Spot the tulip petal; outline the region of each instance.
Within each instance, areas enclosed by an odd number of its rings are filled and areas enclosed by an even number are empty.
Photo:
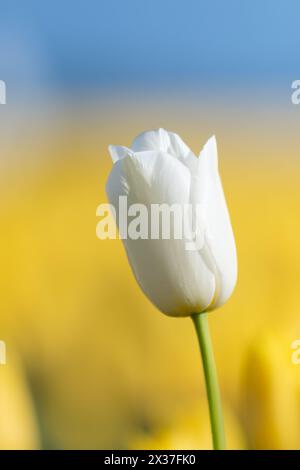
[[[137,281],[148,298],[162,311],[167,314],[180,316],[202,311],[211,303],[215,292],[215,278],[205,261],[198,252],[186,250],[186,244],[184,239],[176,239],[171,235],[171,239],[123,239],[129,261]],[[128,194],[128,205],[138,202],[150,208],[150,204],[185,204],[189,203],[191,177],[189,169],[171,155],[161,151],[141,151],[118,161],[114,166],[107,182],[107,192],[110,202],[114,204],[117,212],[119,208],[117,200],[119,195]]]
[[[136,152],[152,150],[155,151],[162,151],[167,153],[171,155],[177,159],[181,161],[186,165],[190,167],[197,161],[196,157],[190,149],[179,136],[175,133],[167,131],[161,128],[153,131],[148,131],[143,133],[136,137],[131,146],[132,150]]]
[[[205,220],[205,247],[211,268],[215,273],[217,290],[213,304],[209,307],[212,309],[221,305],[230,297],[236,283],[237,273],[237,264],[235,243],[228,211],[218,170],[218,165],[217,146],[215,137],[211,137],[206,144],[201,152],[198,162],[198,170],[196,175],[192,176],[191,187],[191,202],[194,204],[200,204],[203,208],[203,216]]]
[[[132,154],[132,150],[124,146],[119,146],[109,145],[108,149],[111,156],[112,160],[114,163],[119,160],[125,157],[129,154]]]
[[[148,131],[142,133],[135,138],[131,146],[131,147],[134,152],[149,151],[149,150],[156,151],[160,151],[167,152],[170,144],[168,132],[160,127],[158,130]]]

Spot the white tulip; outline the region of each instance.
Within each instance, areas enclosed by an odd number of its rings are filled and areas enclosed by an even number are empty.
[[[119,196],[128,196],[128,206],[140,202],[148,207],[152,204],[184,204],[201,205],[201,218],[196,230],[203,234],[203,243],[197,251],[186,250],[186,239],[141,239],[133,240],[129,238],[123,240],[129,261],[137,281],[146,295],[157,308],[168,315],[177,316],[185,316],[214,309],[225,303],[235,287],[237,275],[237,263],[235,242],[218,170],[218,161],[216,141],[215,137],[210,138],[197,158],[177,134],[161,129],[143,133],[136,138],[130,148],[115,146],[109,147],[114,164],[108,179],[106,188],[109,201],[118,210]]]

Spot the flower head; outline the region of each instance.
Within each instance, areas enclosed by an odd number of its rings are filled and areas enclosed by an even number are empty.
[[[217,146],[215,136],[208,140],[198,159],[177,134],[160,129],[155,131],[144,132],[136,138],[130,148],[119,146],[109,146],[114,165],[108,179],[106,190],[111,204],[118,210],[119,196],[127,196],[128,205],[143,204],[148,208],[152,205],[184,206],[188,205],[192,207],[192,214],[197,212],[195,232],[201,242],[195,245],[195,249],[187,249],[187,240],[183,237],[179,239],[172,235],[169,239],[140,238],[136,239],[127,238],[123,240],[129,261],[137,281],[148,298],[164,313],[175,316],[186,316],[196,312],[211,310],[223,304],[230,296],[235,286],[237,275],[237,264],[235,244],[229,216],[218,171]]]

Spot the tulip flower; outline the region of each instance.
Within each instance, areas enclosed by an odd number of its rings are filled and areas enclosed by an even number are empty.
[[[191,316],[195,325],[202,355],[211,419],[214,448],[223,448],[225,444],[222,421],[220,400],[216,372],[208,328],[206,312],[215,309],[227,301],[235,286],[237,275],[237,263],[234,237],[219,175],[216,140],[213,136],[205,145],[198,159],[177,134],[160,129],[156,131],[144,132],[136,138],[130,148],[122,146],[110,146],[109,150],[114,163],[106,188],[109,201],[118,212],[120,197],[126,196],[129,206],[143,205],[146,209],[154,205],[183,206],[189,205],[192,209],[190,221],[195,233],[197,241],[194,249],[188,249],[186,237],[176,238],[173,232],[169,239],[145,237],[123,238],[127,256],[136,280],[145,294],[160,311],[171,316]],[[120,220],[116,221],[120,230]]]

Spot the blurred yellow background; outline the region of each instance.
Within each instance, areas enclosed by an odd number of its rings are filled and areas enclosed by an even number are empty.
[[[101,241],[96,238],[96,206],[106,201],[105,183],[112,165],[107,150],[109,143],[128,145],[139,131],[163,126],[178,133],[197,154],[210,135],[215,132],[218,142],[221,174],[230,211],[238,249],[239,279],[233,298],[221,309],[209,315],[225,411],[225,422],[229,448],[300,448],[300,367],[291,362],[291,342],[300,337],[299,311],[300,247],[299,239],[300,167],[297,146],[295,114],[281,115],[249,105],[247,112],[216,101],[209,105],[206,101],[167,102],[160,98],[138,105],[138,95],[127,102],[116,100],[108,106],[106,101],[68,109],[50,110],[47,122],[36,127],[38,119],[35,115],[29,117],[34,124],[31,131],[16,128],[16,135],[1,146],[6,163],[1,172],[1,294],[0,339],[7,343],[7,365],[0,365],[0,448],[192,448],[210,448],[210,432],[201,364],[192,322],[188,319],[169,318],[156,311],[140,291],[131,272],[120,240]]]

